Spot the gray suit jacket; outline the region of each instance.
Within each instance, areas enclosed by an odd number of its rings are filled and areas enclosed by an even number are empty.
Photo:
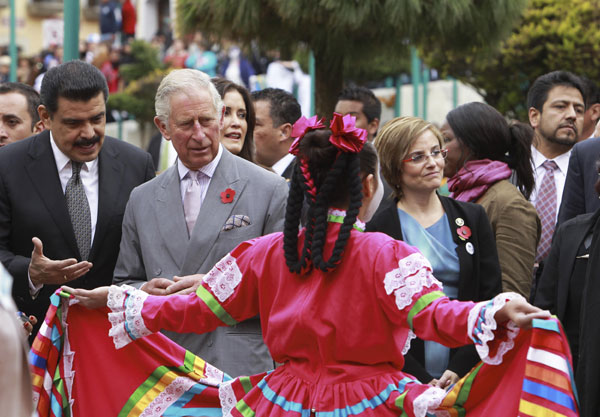
[[[151,181],[133,190],[123,218],[123,235],[114,276],[114,284],[128,284],[139,288],[143,283],[156,277],[168,278],[199,273],[206,273],[224,256],[242,242],[263,235],[282,230],[288,187],[284,179],[230,153],[223,148],[223,154],[212,178],[191,237],[189,239],[185,221],[177,165],[173,166]],[[205,335],[165,333],[177,343],[233,376],[249,375],[273,369],[273,362],[263,341],[259,319],[255,318],[229,328],[222,327]],[[247,215],[251,221],[249,225],[224,231],[223,226],[232,215]],[[228,188],[235,190],[234,202],[226,204],[221,201],[220,193]]]

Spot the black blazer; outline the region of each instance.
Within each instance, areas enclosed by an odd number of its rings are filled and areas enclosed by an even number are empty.
[[[294,158],[282,173],[281,176],[286,179],[287,182],[291,181],[294,170],[297,163],[297,158]]]
[[[558,227],[554,235],[551,249],[545,262],[543,271],[540,277],[535,294],[533,303],[540,308],[547,309],[557,316],[559,320],[563,321],[565,317],[569,287],[578,250],[586,237],[600,217],[600,210],[593,213],[583,214],[567,221]]]
[[[0,149],[0,260],[13,277],[13,296],[19,309],[38,318],[37,331],[49,306],[49,297],[58,287],[53,285],[45,285],[35,299],[30,296],[28,280],[28,269],[33,248],[32,237],[39,237],[43,244],[44,255],[53,260],[72,258],[80,259],[75,237],[50,142],[50,135],[47,130],[39,134]],[[93,265],[89,273],[68,284],[76,287],[89,288],[111,284],[121,237],[121,225],[126,203],[133,188],[154,177],[154,167],[150,156],[147,152],[114,138],[106,137],[98,157],[99,169],[99,186],[97,222],[89,258]]]
[[[600,316],[600,281],[599,277],[600,265],[600,214],[593,226],[593,238],[591,244],[583,294],[580,329],[579,356],[579,361],[576,373],[576,383],[580,400],[581,410],[581,417],[597,417],[600,413],[600,380],[598,376],[600,372],[600,361],[598,357],[598,346],[600,346],[600,334],[598,320]]]
[[[599,178],[596,163],[600,155],[600,138],[591,138],[578,143],[572,148],[560,209],[558,217],[558,225],[578,215],[588,213],[592,213],[600,208],[600,200],[594,187],[596,182]]]
[[[477,204],[457,201],[448,197],[439,196],[441,202],[448,219],[450,228],[454,231],[458,228],[456,221],[459,217],[472,230],[472,236],[466,241],[461,240],[457,233],[453,233],[454,241],[457,245],[457,252],[460,265],[458,299],[462,301],[480,301],[489,299],[500,293],[502,288],[501,273],[493,231],[483,207]],[[367,231],[377,231],[385,233],[397,240],[404,240],[397,210],[397,200],[387,200],[367,225]],[[424,368],[425,358],[423,341],[417,338],[412,341],[410,351],[405,357],[405,363],[403,371],[412,374],[425,384],[434,378]],[[456,349],[452,349],[448,368],[462,377],[480,360],[473,344]],[[467,252],[466,247],[467,241],[473,245],[474,250],[472,255]]]

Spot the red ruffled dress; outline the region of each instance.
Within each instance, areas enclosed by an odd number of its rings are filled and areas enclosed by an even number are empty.
[[[274,360],[283,364],[254,385],[238,390],[234,380],[220,385],[219,392],[224,416],[269,416],[294,417],[315,415],[321,417],[364,416],[424,416],[438,407],[445,394],[443,390],[419,383],[415,378],[402,372],[403,358],[415,336],[451,347],[474,343],[487,362],[499,362],[503,353],[512,347],[512,341],[518,330],[507,327],[495,331],[494,313],[515,294],[504,294],[487,303],[450,301],[442,292],[442,284],[433,277],[429,262],[414,248],[380,233],[363,233],[352,229],[342,262],[333,272],[325,273],[315,269],[304,275],[291,274],[285,264],[282,233],[271,234],[241,244],[219,262],[205,277],[197,292],[188,296],[155,297],[129,287],[111,287],[109,294],[111,334],[117,348],[162,328],[180,332],[209,332],[218,326],[231,325],[260,314],[263,336]],[[341,225],[329,223],[325,253],[330,254]]]

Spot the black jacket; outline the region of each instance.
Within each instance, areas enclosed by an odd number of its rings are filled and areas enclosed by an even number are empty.
[[[579,362],[576,374],[576,385],[578,389],[581,407],[581,417],[597,417],[600,413],[600,378],[600,362],[598,350],[600,343],[600,327],[598,319],[600,315],[600,281],[599,277],[600,265],[600,214],[598,216],[593,229],[593,238],[590,250],[585,282],[581,318],[579,349]]]
[[[471,236],[466,242],[460,239],[458,233],[453,233],[454,240],[457,245],[457,250],[460,266],[458,299],[462,301],[480,301],[489,299],[500,293],[502,288],[501,275],[494,235],[485,211],[480,205],[457,201],[448,197],[439,196],[441,202],[448,219],[450,228],[454,231],[458,228],[456,220],[460,218],[473,231]],[[377,231],[385,233],[397,240],[403,240],[403,236],[396,205],[397,201],[385,200],[374,217],[367,225],[367,231]],[[424,342],[417,338],[412,341],[411,348],[406,356],[403,371],[413,375],[426,384],[433,378],[425,369]],[[456,349],[452,349],[448,368],[462,377],[480,360],[474,346],[470,345]],[[467,241],[473,245],[474,250],[472,255],[467,252],[466,247]]]
[[[578,143],[572,149],[559,213],[558,218],[558,225],[578,215],[588,213],[592,213],[600,208],[600,200],[594,187],[598,177],[596,162],[600,156],[600,138],[591,138]]]

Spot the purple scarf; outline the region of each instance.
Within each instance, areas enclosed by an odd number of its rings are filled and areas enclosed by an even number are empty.
[[[499,181],[510,177],[511,170],[506,163],[499,161],[494,161],[487,159],[468,161],[453,177],[448,180],[448,188],[451,192],[450,196],[459,201],[473,202],[480,198],[492,185]]]

